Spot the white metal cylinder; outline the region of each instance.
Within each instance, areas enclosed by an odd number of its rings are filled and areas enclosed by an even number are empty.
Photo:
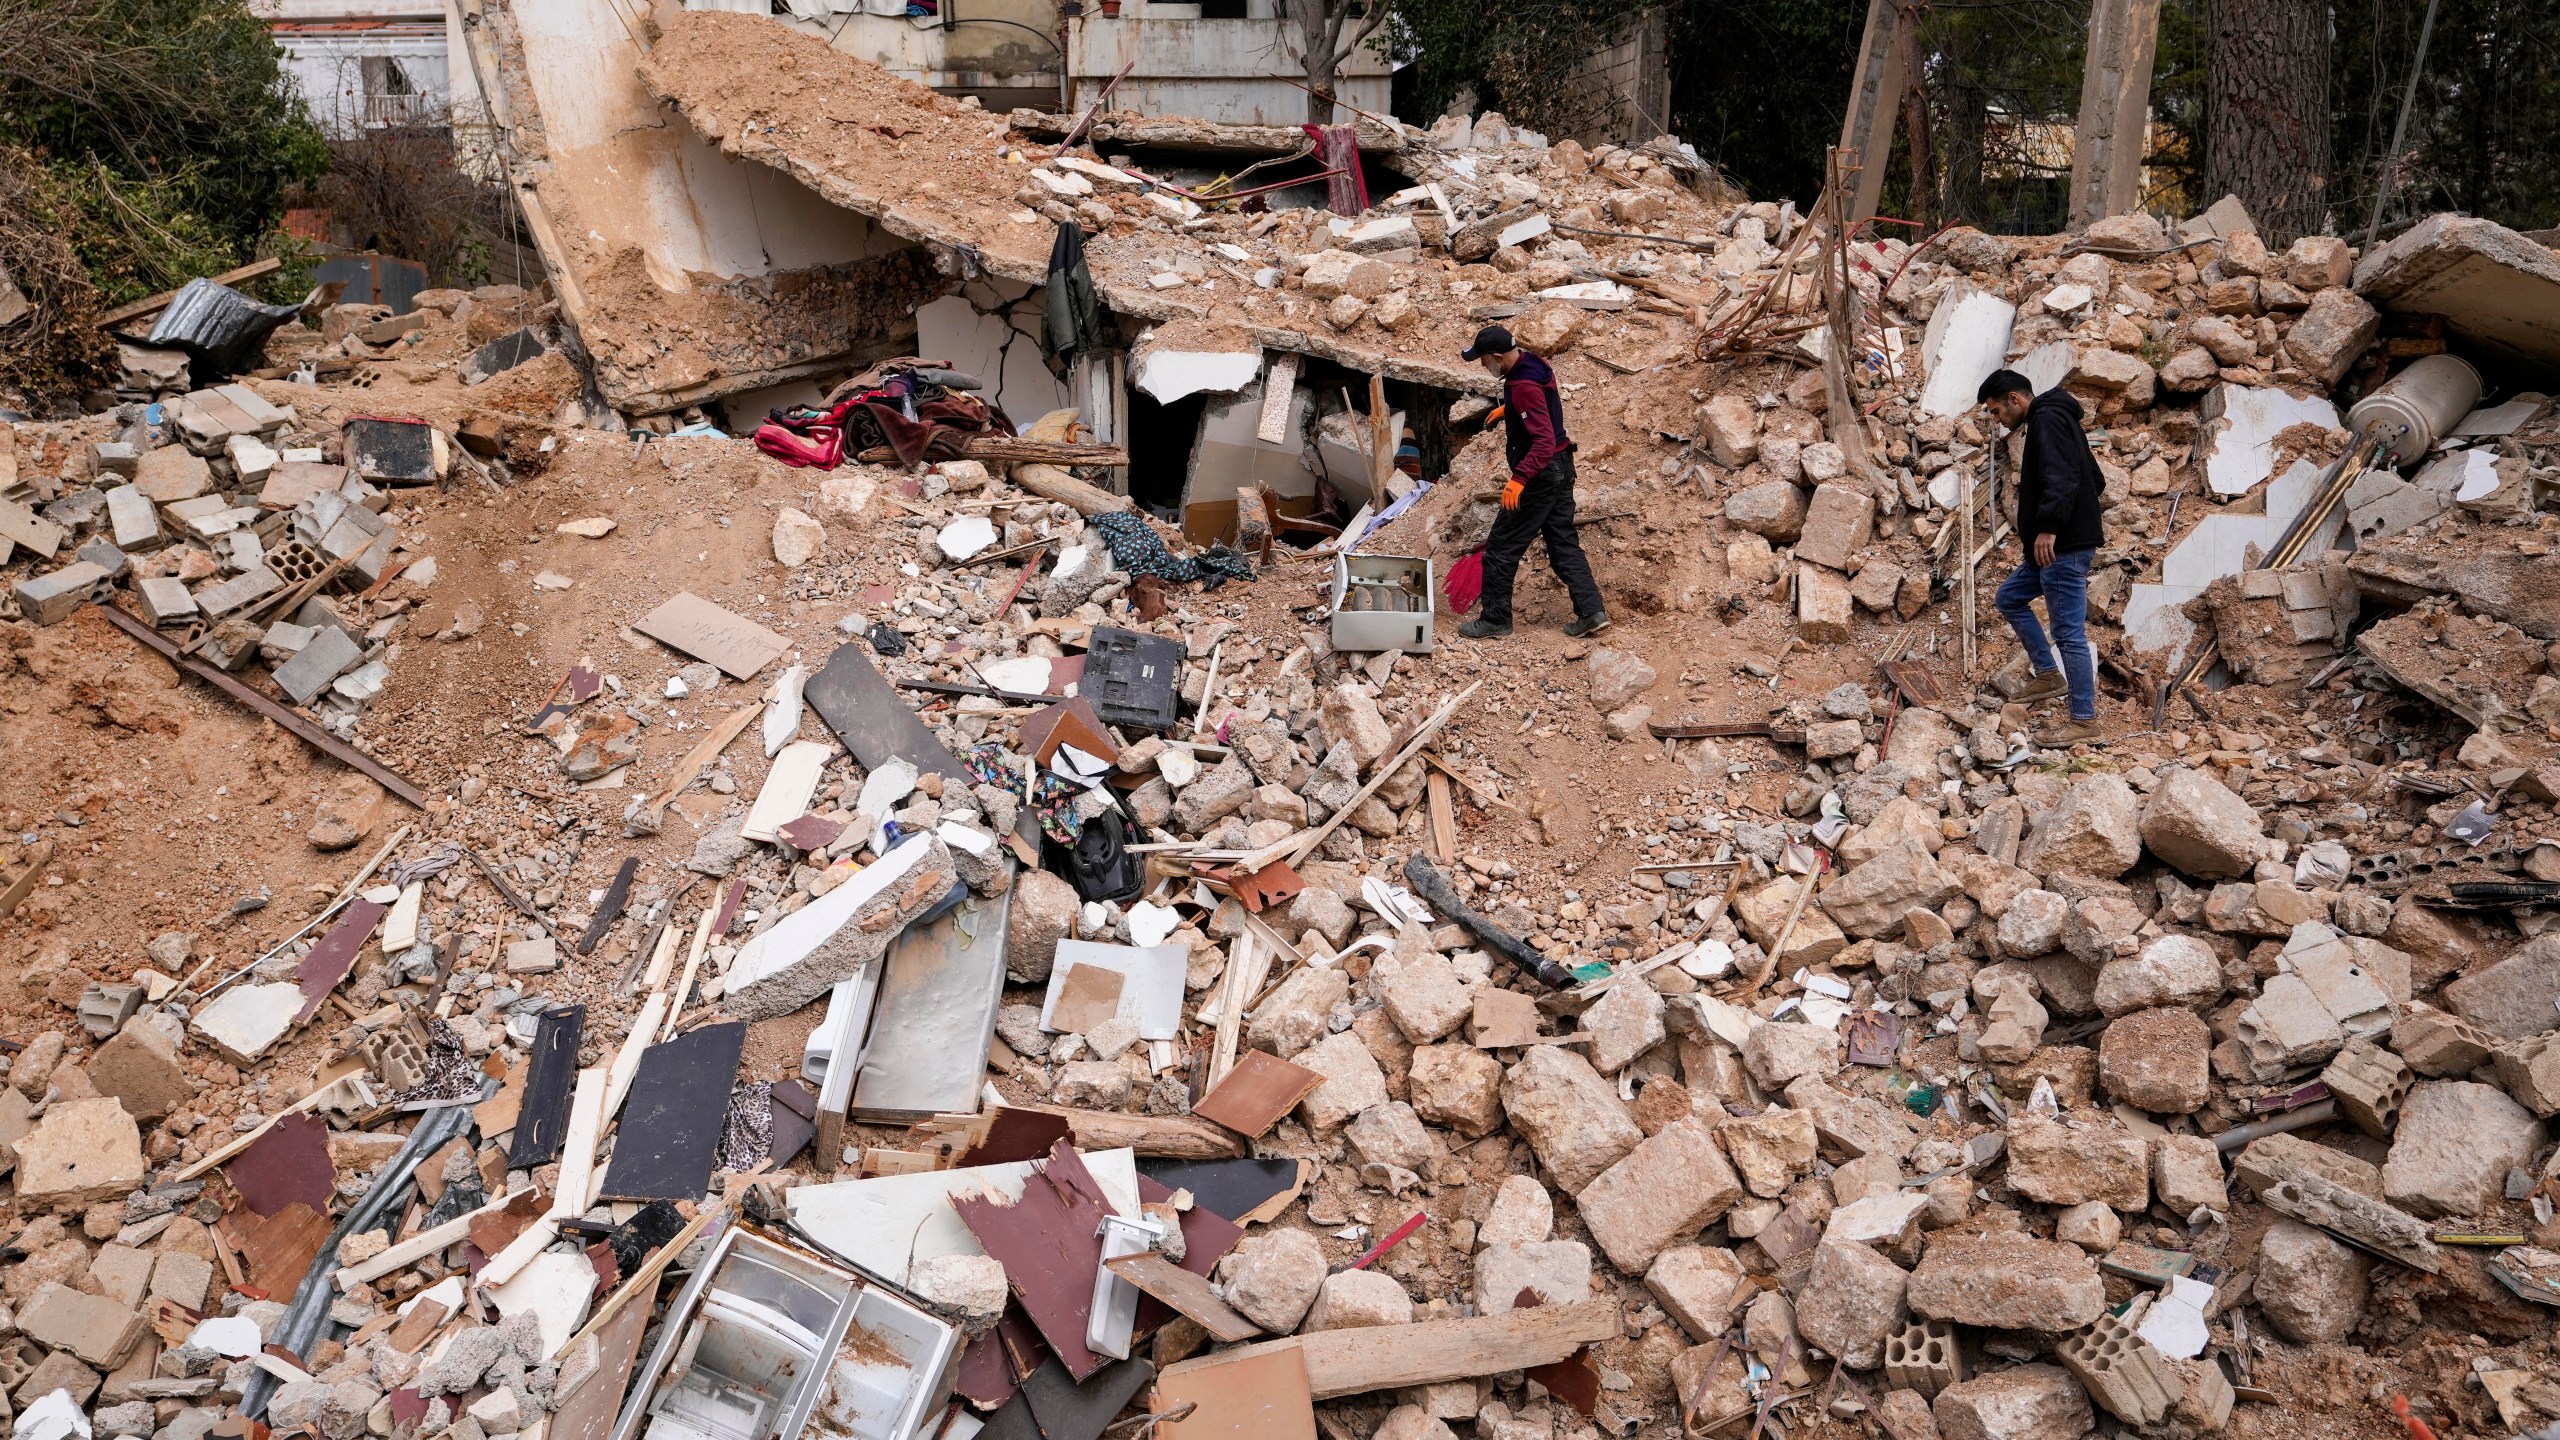
[[[2467,360],[2441,353],[2420,358],[2353,405],[2348,416],[2348,430],[2362,438],[2381,425],[2387,443],[2382,462],[2397,469],[2422,458],[2476,407],[2484,390],[2480,374]]]

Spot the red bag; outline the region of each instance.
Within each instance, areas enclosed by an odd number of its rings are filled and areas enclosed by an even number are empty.
[[[758,427],[753,436],[754,443],[761,452],[793,467],[833,470],[842,459],[843,430],[836,426],[814,426],[803,433],[769,420]]]
[[[1483,558],[1481,550],[1468,554],[1450,567],[1443,577],[1443,591],[1449,605],[1449,613],[1462,614],[1476,604],[1481,595]]]

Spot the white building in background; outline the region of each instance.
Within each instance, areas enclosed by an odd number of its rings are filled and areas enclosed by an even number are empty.
[[[467,65],[460,63],[459,13],[447,0],[255,0],[254,9],[268,21],[290,73],[320,127],[334,138],[348,138],[365,130],[397,126],[469,124],[480,112],[477,87]]]

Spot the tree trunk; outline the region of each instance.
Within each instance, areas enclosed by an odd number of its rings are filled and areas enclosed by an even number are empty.
[[[1296,0],[1305,58],[1305,82],[1309,88],[1307,99],[1307,124],[1323,125],[1334,124],[1335,106],[1331,98],[1335,81],[1334,26],[1328,23],[1334,10],[1349,0]]]
[[[1936,217],[1943,223],[1984,224],[1983,164],[1988,115],[1987,95],[1973,64],[1975,42],[1971,24],[1975,17],[1965,16],[1948,26],[1935,69],[1942,87],[1940,102],[1947,116],[1940,199]]]
[[[2233,193],[2246,206],[2269,245],[2281,247],[2300,235],[2321,231],[2327,223],[2326,182],[2331,161],[2328,103],[2330,40],[2327,6],[2316,0],[2207,0],[2208,39],[2205,201]]]

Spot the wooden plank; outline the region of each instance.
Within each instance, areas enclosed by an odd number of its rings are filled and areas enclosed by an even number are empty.
[[[527,1076],[509,1150],[509,1169],[528,1170],[555,1160],[565,1139],[573,1089],[576,1082],[585,1008],[582,1004],[549,1009],[540,1016],[528,1063]]]
[[[654,821],[661,817],[666,804],[709,765],[763,709],[762,702],[752,702],[733,712],[687,754],[664,789],[651,796],[643,808],[646,814]]]
[[[1305,1354],[1310,1393],[1318,1400],[1404,1387],[1494,1375],[1562,1360],[1583,1346],[1619,1336],[1622,1326],[1615,1301],[1597,1300],[1564,1306],[1541,1306],[1497,1315],[1320,1332],[1263,1343],[1167,1367],[1163,1382],[1244,1357],[1298,1346]]]
[[[736,680],[747,680],[788,650],[792,642],[772,630],[685,590],[667,600],[632,625],[634,630],[697,659],[708,661]]]
[[[507,1246],[489,1260],[476,1279],[490,1288],[507,1282],[548,1245],[557,1234],[559,1219],[584,1212],[589,1206],[595,1151],[601,1138],[606,1111],[607,1073],[598,1067],[580,1071],[571,1113],[571,1122],[561,1155],[558,1190],[554,1192],[546,1215],[523,1230]]]
[[[587,929],[573,948],[578,955],[590,955],[623,913],[638,864],[638,856],[629,856],[622,861]]]
[[[94,323],[100,329],[112,328],[130,320],[166,309],[180,292],[169,290],[117,307],[99,316]],[[267,257],[208,278],[215,284],[231,286],[272,273],[280,269],[283,263],[281,257]]]
[[[1168,1417],[1181,1411],[1182,1419],[1163,1418],[1155,1427],[1159,1440],[1317,1440],[1310,1371],[1295,1339],[1235,1350],[1169,1367],[1159,1378],[1150,1401],[1152,1414]]]
[[[1456,841],[1453,790],[1448,776],[1436,768],[1426,774],[1426,793],[1431,851],[1434,859],[1445,866],[1456,861]]]
[[[951,1206],[987,1254],[1004,1265],[1010,1290],[1070,1377],[1082,1382],[1109,1361],[1086,1344],[1096,1274],[1103,1260],[1098,1225],[1112,1209],[1075,1148],[1062,1141],[1051,1150],[1041,1171],[1026,1182],[1019,1199],[1009,1204],[984,1196],[956,1196]]]
[[[1193,1106],[1192,1113],[1255,1139],[1265,1134],[1323,1079],[1321,1075],[1261,1051],[1246,1052],[1235,1067]]]
[[[1427,746],[1440,729],[1485,682],[1480,678],[1439,707],[1397,754],[1376,769],[1371,779],[1320,828],[1278,841],[1240,862],[1236,868],[1248,872],[1258,871],[1276,859],[1296,865],[1315,850],[1373,794]]]
[[[1245,1141],[1220,1127],[1185,1116],[1156,1116],[1096,1112],[1042,1104],[1019,1106],[1067,1118],[1077,1149],[1091,1151],[1130,1149],[1138,1155],[1201,1160],[1240,1157],[1246,1153]]]
[[[317,750],[375,780],[393,795],[421,811],[427,807],[424,794],[399,774],[326,732],[295,710],[290,709],[225,672],[192,657],[183,656],[178,647],[133,616],[109,603],[98,607],[116,627],[181,670],[212,685]]]
[[[922,771],[937,772],[966,786],[975,780],[933,735],[868,658],[859,642],[839,646],[804,688],[804,700],[868,772],[894,759],[905,759]]]
[[[559,1403],[544,1433],[548,1440],[607,1440],[617,1416],[640,1348],[650,1306],[624,1307],[608,1320],[596,1338],[596,1366]],[[657,1281],[653,1275],[645,1287],[654,1291]]]
[[[411,1236],[366,1260],[339,1268],[332,1277],[341,1292],[397,1270],[469,1238],[473,1221],[504,1209],[519,1192],[510,1192],[471,1212]]]
[[[1106,1265],[1123,1279],[1203,1326],[1218,1341],[1231,1343],[1248,1340],[1262,1333],[1252,1322],[1228,1305],[1206,1279],[1169,1261],[1160,1253],[1150,1251],[1106,1260]]]
[[[700,1199],[704,1195],[727,1120],[747,1030],[746,1021],[705,1026],[647,1049],[633,1084],[602,1195],[617,1200]]]
[[[1222,977],[1218,1016],[1206,1085],[1213,1088],[1221,1084],[1234,1065],[1241,1036],[1242,1017],[1249,1001],[1260,987],[1275,952],[1259,943],[1259,934],[1249,926],[1230,943],[1228,966]]]

